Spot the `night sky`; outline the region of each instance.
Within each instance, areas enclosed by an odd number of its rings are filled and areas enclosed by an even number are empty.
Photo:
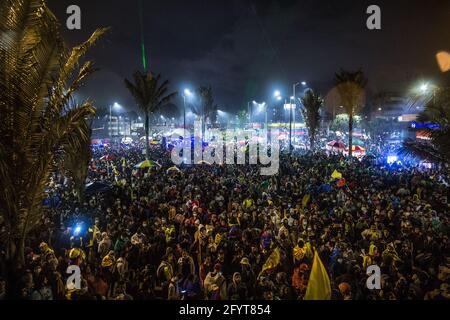
[[[306,0],[300,1],[282,0],[144,0],[144,18],[145,40],[150,70],[160,74],[171,81],[171,91],[181,91],[185,86],[194,89],[201,85],[212,85],[216,102],[222,110],[234,111],[244,108],[249,100],[268,101],[276,87],[285,95],[291,95],[292,83],[304,80],[325,95],[332,87],[333,74],[342,67],[348,69],[362,68],[369,79],[369,92],[403,91],[421,79],[439,80],[449,75],[441,75],[434,55],[441,50],[450,51],[450,1],[432,0],[424,1]],[[123,83],[123,79],[142,67],[140,55],[140,33],[138,0],[48,0],[51,8],[62,23],[65,39],[72,45],[85,39],[98,27],[109,25],[112,29],[89,54],[100,70],[91,77],[80,96],[93,99],[99,107],[118,101],[128,109],[134,108],[134,102]],[[80,5],[82,12],[82,30],[70,31],[65,28],[66,8],[72,4]],[[366,9],[371,4],[380,5],[382,12],[382,31],[371,31],[366,28]],[[175,104],[182,104],[179,98]]]

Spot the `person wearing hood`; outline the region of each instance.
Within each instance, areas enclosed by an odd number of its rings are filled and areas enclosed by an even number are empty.
[[[217,263],[214,267],[213,271],[209,272],[206,277],[204,283],[205,294],[208,299],[212,293],[216,298],[220,296],[220,300],[227,300],[227,286],[225,278],[220,271],[221,269],[221,265]]]
[[[248,296],[248,292],[246,284],[241,281],[241,276],[239,272],[235,272],[233,275],[232,282],[229,286],[228,289],[228,298],[231,300],[246,300]]]

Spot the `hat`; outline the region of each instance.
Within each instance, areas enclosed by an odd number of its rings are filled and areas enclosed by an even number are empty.
[[[245,257],[241,259],[240,264],[245,265],[250,265],[248,258]]]

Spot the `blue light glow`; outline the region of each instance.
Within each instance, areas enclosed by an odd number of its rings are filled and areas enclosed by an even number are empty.
[[[387,162],[388,164],[392,164],[398,161],[398,156],[396,155],[388,155],[387,158]]]

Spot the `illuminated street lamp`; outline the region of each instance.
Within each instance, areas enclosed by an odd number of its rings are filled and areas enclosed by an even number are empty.
[[[183,128],[185,131],[186,127],[186,97],[191,97],[193,95],[191,91],[190,90],[186,88],[185,90],[184,88],[183,101],[184,105],[183,112]]]
[[[427,93],[428,89],[429,89],[429,85],[426,83],[425,83],[420,86],[420,90],[423,94]]]
[[[112,111],[113,109],[117,111],[121,110],[122,108],[122,107],[119,103],[115,102],[114,104],[109,106],[110,110],[109,128],[109,133],[110,139],[112,136]],[[118,130],[119,132],[119,127]]]

